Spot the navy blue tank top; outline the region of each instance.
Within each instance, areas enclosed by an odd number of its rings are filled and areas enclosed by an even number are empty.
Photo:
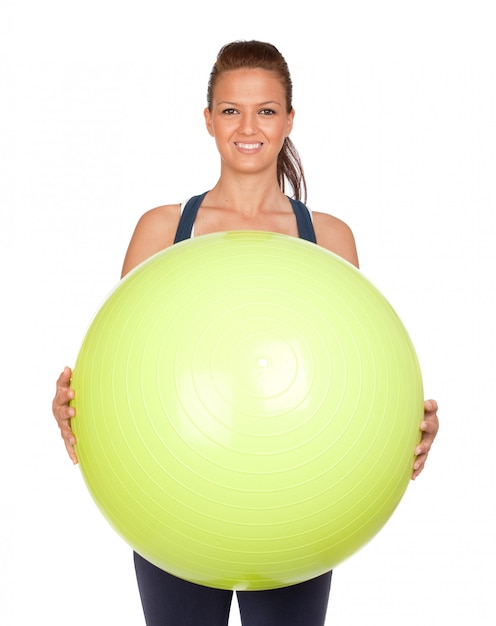
[[[177,243],[190,238],[198,210],[207,192],[206,192],[188,200],[182,212],[175,238],[173,243]],[[316,237],[310,213],[308,209],[302,202],[289,198],[296,218],[299,236],[301,238],[316,243]]]

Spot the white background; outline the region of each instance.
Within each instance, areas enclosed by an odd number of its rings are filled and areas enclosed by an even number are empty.
[[[287,58],[294,78],[296,115],[293,139],[301,153],[308,179],[310,208],[333,213],[348,222],[355,232],[362,269],[396,307],[416,346],[424,375],[425,395],[439,400],[441,430],[426,471],[408,490],[394,517],[371,543],[336,569],[328,616],[328,625],[434,625],[457,622],[482,626],[495,624],[494,353],[495,280],[496,58],[490,2],[388,1],[234,3],[90,0],[85,2],[0,0],[0,237],[2,322],[0,328],[1,387],[0,491],[0,623],[13,626],[37,623],[106,626],[143,624],[129,548],[109,527],[90,499],[78,470],[67,458],[50,410],[55,380],[65,363],[72,366],[89,321],[118,278],[126,247],[138,217],[147,209],[207,190],[217,180],[218,160],[213,142],[204,129],[202,116],[208,75],[219,47],[231,39],[258,38],[275,43]],[[230,623],[240,624],[236,607]]]

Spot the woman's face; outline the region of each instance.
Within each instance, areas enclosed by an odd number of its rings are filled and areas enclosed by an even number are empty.
[[[285,139],[290,133],[293,125],[294,111],[288,113],[286,109],[286,96],[284,88],[277,74],[270,71],[259,69],[241,69],[223,73],[218,79],[213,92],[212,110],[205,109],[205,116],[208,132],[214,137],[224,166],[238,172],[254,173],[273,168],[275,173],[277,165],[277,158]]]

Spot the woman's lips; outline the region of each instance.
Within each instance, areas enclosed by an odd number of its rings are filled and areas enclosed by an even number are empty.
[[[234,142],[239,151],[251,153],[260,150],[263,144],[260,142],[249,143],[241,142]]]

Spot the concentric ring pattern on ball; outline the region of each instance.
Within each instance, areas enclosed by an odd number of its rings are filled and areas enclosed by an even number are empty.
[[[402,498],[408,483],[423,410],[422,380],[417,359],[408,334],[390,304],[356,268],[321,247],[289,236],[261,232],[239,231],[199,237],[168,248],[142,264],[120,282],[97,313],[85,337],[74,370],[77,418],[73,421],[81,469],[93,499],[118,533],[142,556],[176,576],[208,586],[230,589],[269,589],[297,583],[327,571],[362,547],[382,528]]]

